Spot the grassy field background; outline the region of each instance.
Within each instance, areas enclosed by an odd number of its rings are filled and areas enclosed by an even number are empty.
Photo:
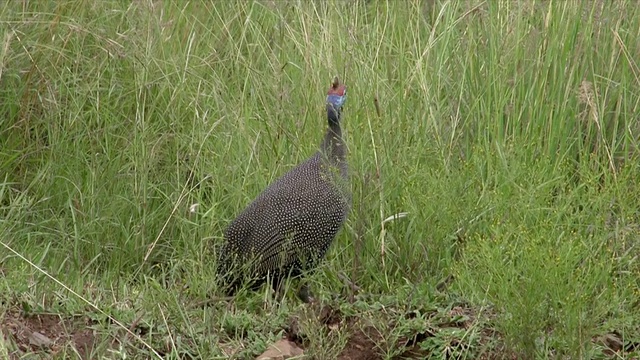
[[[640,11],[634,1],[189,1],[6,1],[0,4],[0,329],[0,357],[35,356],[45,358],[147,358],[252,359],[283,336],[299,344],[308,358],[561,359],[638,358],[640,354],[640,254],[639,201]],[[312,154],[319,145],[326,123],[324,96],[333,76],[338,74],[350,90],[343,121],[348,146],[354,209],[324,264],[308,278],[321,303],[312,307],[299,303],[292,290],[280,304],[267,291],[243,292],[233,301],[202,302],[215,297],[215,252],[226,226],[270,182]],[[346,276],[361,289],[357,292],[342,281]]]

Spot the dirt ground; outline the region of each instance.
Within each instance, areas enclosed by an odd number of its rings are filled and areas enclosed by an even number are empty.
[[[20,359],[26,354],[56,355],[63,351],[67,353],[75,353],[80,359],[90,359],[95,345],[105,339],[99,339],[94,328],[96,324],[86,317],[76,317],[66,318],[56,314],[40,314],[24,316],[18,307],[5,313],[0,320],[0,330],[9,345],[10,359]],[[328,306],[312,308],[321,323],[327,327],[327,331],[346,326],[350,335],[346,345],[339,356],[339,360],[370,360],[383,359],[375,345],[381,337],[372,326],[362,326],[360,319],[344,316],[338,311]],[[296,318],[292,317],[285,331],[288,340],[292,341],[304,350],[309,341],[299,332]],[[401,340],[408,349],[400,358],[423,358],[425,354],[411,347],[430,334],[417,334],[414,338]]]
[[[0,332],[7,341],[10,359],[18,359],[29,353],[38,353],[45,356],[51,356],[65,351],[66,354],[75,354],[82,359],[90,359],[95,346],[106,339],[99,339],[94,329],[96,324],[87,317],[65,317],[55,314],[39,314],[24,316],[21,310],[17,307],[6,312],[0,320]],[[377,345],[383,338],[373,326],[367,326],[362,319],[344,316],[337,310],[325,305],[312,307],[313,313],[328,330],[347,327],[349,338],[338,358],[340,360],[374,360],[383,358]],[[428,357],[429,354],[420,348],[419,344],[427,338],[435,336],[435,329],[400,339],[396,345],[404,351],[395,359],[416,359]],[[620,335],[615,332],[594,338],[593,341],[606,348],[605,354],[614,357],[622,352],[636,350],[623,346]],[[494,341],[494,346],[491,351],[480,355],[479,359],[518,359],[515,354],[506,350],[500,342],[495,347],[495,341],[500,335],[488,329],[483,332],[484,341]],[[297,318],[293,317],[289,321],[289,325],[284,329],[286,338],[303,350],[308,346],[308,339],[301,333]],[[454,318],[459,315],[464,317],[464,321],[443,325],[463,329],[473,325],[475,315],[472,309],[458,306],[450,309],[450,315]]]
[[[349,335],[346,345],[338,357],[338,360],[376,360],[385,358],[377,346],[384,341],[383,336],[374,326],[368,325],[362,319],[344,316],[337,310],[325,305],[315,310],[321,323],[326,326],[328,331],[340,327],[347,327]],[[420,348],[420,342],[435,335],[435,331],[427,330],[428,331],[415,333],[410,336],[399,339],[393,348],[403,349],[402,354],[398,355],[393,359],[423,359],[428,357],[429,353]],[[453,307],[450,316],[465,315],[467,320],[459,323],[451,323],[442,325],[453,327],[468,328],[475,319],[475,315],[471,309],[460,307]],[[299,335],[296,319],[291,319],[289,327],[285,331],[288,339],[304,349],[306,345],[306,339]],[[505,358],[503,351],[499,357],[488,356],[487,359]],[[487,333],[487,336],[495,335]]]
[[[96,342],[95,332],[92,328],[93,323],[87,318],[80,317],[72,318],[64,318],[54,314],[40,314],[28,316],[23,316],[19,310],[14,309],[5,313],[0,323],[0,330],[8,342],[16,345],[14,349],[9,349],[11,359],[19,359],[26,353],[45,353],[54,355],[69,346],[83,359],[88,359]]]
[[[328,306],[323,306],[317,310],[319,321],[329,329],[346,326],[350,329],[350,335],[346,345],[339,356],[337,360],[376,360],[382,358],[376,350],[376,333],[370,329],[365,331],[357,327],[357,319],[345,317],[338,311]],[[288,327],[285,332],[288,339],[304,349],[306,345],[306,339],[302,336],[300,336],[296,319],[292,318]]]

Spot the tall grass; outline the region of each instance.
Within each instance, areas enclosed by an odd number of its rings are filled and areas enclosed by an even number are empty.
[[[227,223],[270,182],[316,150],[324,127],[323,94],[336,73],[348,84],[349,98],[344,118],[355,206],[315,284],[337,289],[336,272],[345,271],[369,293],[392,294],[404,287],[432,289],[451,273],[456,276],[451,290],[479,305],[490,304],[497,315],[495,326],[512,348],[529,358],[559,355],[588,358],[596,351],[593,336],[615,330],[631,339],[637,331],[638,255],[638,120],[640,72],[635,59],[640,52],[640,16],[634,2],[477,1],[297,2],[293,1],[209,2],[162,2],[8,1],[0,5],[0,240],[94,300],[125,297],[131,284],[180,282],[202,297],[214,292],[215,248]],[[2,261],[7,289],[45,293],[57,286],[42,279],[35,291],[22,281],[38,274],[2,248]],[[383,224],[385,218],[403,212],[409,215]],[[200,203],[196,215],[187,211],[192,203]]]

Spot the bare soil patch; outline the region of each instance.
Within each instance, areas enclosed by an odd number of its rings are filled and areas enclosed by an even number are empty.
[[[422,343],[426,340],[444,341],[441,332],[456,330],[468,330],[472,327],[477,326],[479,321],[484,323],[483,319],[494,314],[478,314],[474,308],[465,304],[460,304],[446,311],[440,311],[432,310],[410,311],[398,318],[398,309],[389,310],[389,314],[385,316],[383,311],[378,314],[379,318],[371,319],[343,315],[340,310],[330,305],[315,306],[311,308],[320,323],[326,327],[326,331],[330,331],[339,327],[347,329],[348,338],[345,346],[337,357],[338,360],[375,360],[385,358],[382,348],[397,350],[399,354],[393,359],[420,359],[429,358],[437,349],[439,356],[443,356],[440,349],[424,347]],[[501,337],[495,330],[487,328],[480,331],[480,340],[474,344],[474,350],[470,349],[463,338],[453,339],[442,348],[457,349],[458,353],[454,352],[444,354],[445,358],[459,358],[460,352],[470,354],[476,354],[482,359],[515,359],[513,353],[507,350],[502,342]],[[389,328],[399,327],[402,322],[416,319],[421,313],[427,315],[422,317],[427,326],[420,331],[408,332],[391,343],[374,323],[379,322],[389,323]],[[302,349],[306,348],[309,341],[299,330],[297,318],[292,317],[288,326],[285,330],[287,340],[294,342]]]
[[[39,353],[56,354],[71,345],[82,359],[89,359],[96,341],[96,334],[92,327],[93,323],[90,319],[83,317],[64,318],[55,314],[39,314],[23,316],[22,312],[16,309],[10,309],[0,320],[0,328],[7,341],[11,342],[15,345],[10,355],[10,359],[17,359],[28,353]]]
[[[464,336],[449,341],[445,347],[458,350],[445,354],[443,358],[459,359],[461,354],[470,354],[479,359],[516,359],[521,357],[505,346],[499,333],[492,329],[488,323],[478,317],[491,318],[495,314],[479,313],[471,306],[460,304],[445,311],[410,311],[403,315],[396,310],[392,311],[393,316],[386,318],[383,312],[377,313],[375,319],[357,316],[345,316],[336,305],[317,305],[310,306],[308,316],[314,316],[327,333],[336,329],[345,330],[348,337],[345,345],[338,355],[337,360],[375,360],[383,358],[380,343],[387,349],[397,349],[399,354],[393,359],[423,359],[433,355],[434,348],[425,347],[423,343],[436,343],[444,339],[443,332],[459,330],[468,330],[480,326],[478,334],[481,339],[470,345],[463,344]],[[34,353],[47,357],[59,354],[76,354],[82,359],[92,359],[94,349],[100,340],[95,329],[96,323],[87,316],[66,316],[46,313],[24,315],[19,306],[15,304],[0,317],[0,331],[7,341],[11,359],[19,359]],[[603,356],[614,358],[623,354],[629,354],[637,352],[640,346],[638,341],[623,340],[623,336],[615,331],[604,335],[594,337],[592,341],[604,348]],[[299,317],[293,315],[284,330],[286,336],[283,342],[291,342],[290,348],[304,352],[313,340],[309,338],[300,330]],[[385,331],[375,326],[375,322],[388,322],[391,329],[402,322],[417,319],[428,324],[419,331],[404,332],[401,336],[391,342]],[[186,337],[182,340],[182,344],[195,350],[198,339]],[[172,350],[161,346],[155,350],[164,355]],[[150,335],[140,330],[139,334],[145,338]]]
[[[383,359],[376,349],[376,342],[378,335],[368,327],[363,330],[359,328],[358,323],[359,319],[353,317],[345,316],[337,309],[329,305],[312,306],[313,311],[317,317],[319,322],[329,331],[341,327],[348,327],[350,335],[347,344],[338,357],[338,360],[372,360]],[[297,317],[292,317],[285,331],[288,340],[294,342],[304,349],[309,340],[300,332]]]
[[[350,336],[346,346],[339,355],[338,360],[374,360],[383,359],[376,346],[377,340],[380,336],[371,328],[368,327],[364,329],[354,329]]]

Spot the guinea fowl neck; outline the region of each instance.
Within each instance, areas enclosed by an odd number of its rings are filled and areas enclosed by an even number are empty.
[[[328,158],[330,162],[334,163],[342,162],[345,158],[346,150],[342,138],[342,133],[340,125],[340,114],[330,105],[327,106],[328,116],[328,127],[323,140],[321,148],[323,154]]]

